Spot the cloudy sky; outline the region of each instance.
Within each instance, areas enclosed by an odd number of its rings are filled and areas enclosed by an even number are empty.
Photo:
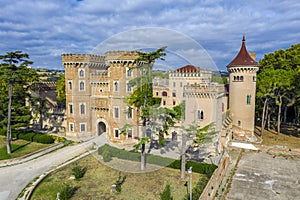
[[[222,0],[179,0],[175,1],[167,0],[79,0],[18,0],[14,1],[8,0],[0,0],[1,7],[0,18],[0,54],[10,51],[21,50],[30,54],[31,59],[35,62],[34,67],[40,67],[58,69],[62,69],[61,58],[61,53],[102,53],[101,49],[110,50],[111,45],[116,50],[121,50],[127,47],[140,49],[146,47],[153,41],[152,48],[162,47],[157,45],[167,45],[170,53],[182,57],[189,62],[196,65],[206,65],[206,62],[198,64],[195,60],[203,58],[197,56],[205,51],[217,68],[224,71],[227,65],[236,55],[240,48],[242,36],[245,35],[248,51],[256,51],[258,61],[263,55],[281,48],[284,49],[288,48],[293,44],[299,43],[300,35],[300,0],[294,0]],[[130,43],[136,42],[140,45],[130,46]],[[160,37],[158,41],[152,38]],[[188,46],[197,48],[184,48]],[[143,44],[146,40],[147,45]]]

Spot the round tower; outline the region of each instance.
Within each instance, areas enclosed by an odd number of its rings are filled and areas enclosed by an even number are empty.
[[[239,52],[235,58],[227,65],[227,69],[229,73],[229,104],[230,112],[232,120],[232,124],[233,138],[237,140],[241,140],[252,141],[254,138],[254,128],[255,106],[256,82],[256,73],[259,68],[259,64],[255,60],[247,51],[245,41],[245,37],[243,37],[241,47]]]

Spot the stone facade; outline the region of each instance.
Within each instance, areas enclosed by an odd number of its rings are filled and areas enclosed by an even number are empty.
[[[133,143],[142,135],[141,126],[141,122],[138,117],[138,112],[136,108],[129,108],[125,101],[126,97],[133,92],[133,88],[129,87],[128,82],[133,79],[139,76],[141,72],[133,68],[136,65],[134,61],[138,56],[134,51],[111,51],[102,56],[98,55],[90,55],[62,54],[62,60],[65,70],[67,119],[66,136],[83,138],[90,136],[105,134],[107,139],[113,142],[128,143]],[[216,130],[221,132],[219,136],[224,139],[219,140],[218,148],[222,149],[231,135],[236,139],[249,140],[253,137],[254,123],[256,73],[258,69],[258,65],[252,57],[248,53],[245,46],[245,40],[243,39],[241,50],[237,56],[227,67],[230,74],[229,81],[230,90],[223,84],[212,82],[212,71],[189,65],[170,71],[169,72],[169,79],[153,78],[153,97],[161,98],[161,106],[171,108],[185,101],[185,118],[170,129],[170,135],[178,133],[181,126],[187,126],[193,124],[203,127],[213,122],[216,124]],[[121,128],[126,124],[131,124],[130,134],[126,135],[121,135]]]
[[[66,91],[67,122],[66,135],[70,137],[75,137],[81,139],[91,136],[105,134],[110,141],[117,142],[122,141],[134,142],[134,137],[139,137],[139,133],[137,112],[135,108],[129,108],[125,102],[125,97],[134,90],[128,86],[128,81],[138,76],[138,70],[132,69],[134,61],[137,56],[135,52],[115,51],[107,52],[104,56],[94,55],[62,54],[62,61],[65,69]],[[130,132],[127,136],[121,134],[121,129],[125,123],[133,125]]]

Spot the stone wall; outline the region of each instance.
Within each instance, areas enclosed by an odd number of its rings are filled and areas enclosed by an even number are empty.
[[[219,186],[224,178],[228,169],[228,168],[230,161],[230,157],[226,154],[225,153],[218,167],[213,174],[210,179],[202,193],[199,199],[200,200],[213,200],[217,191],[218,191]]]

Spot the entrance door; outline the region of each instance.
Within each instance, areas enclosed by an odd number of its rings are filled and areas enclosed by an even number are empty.
[[[104,122],[99,122],[98,125],[98,135],[100,135],[104,133],[105,131],[106,133],[106,126]]]

